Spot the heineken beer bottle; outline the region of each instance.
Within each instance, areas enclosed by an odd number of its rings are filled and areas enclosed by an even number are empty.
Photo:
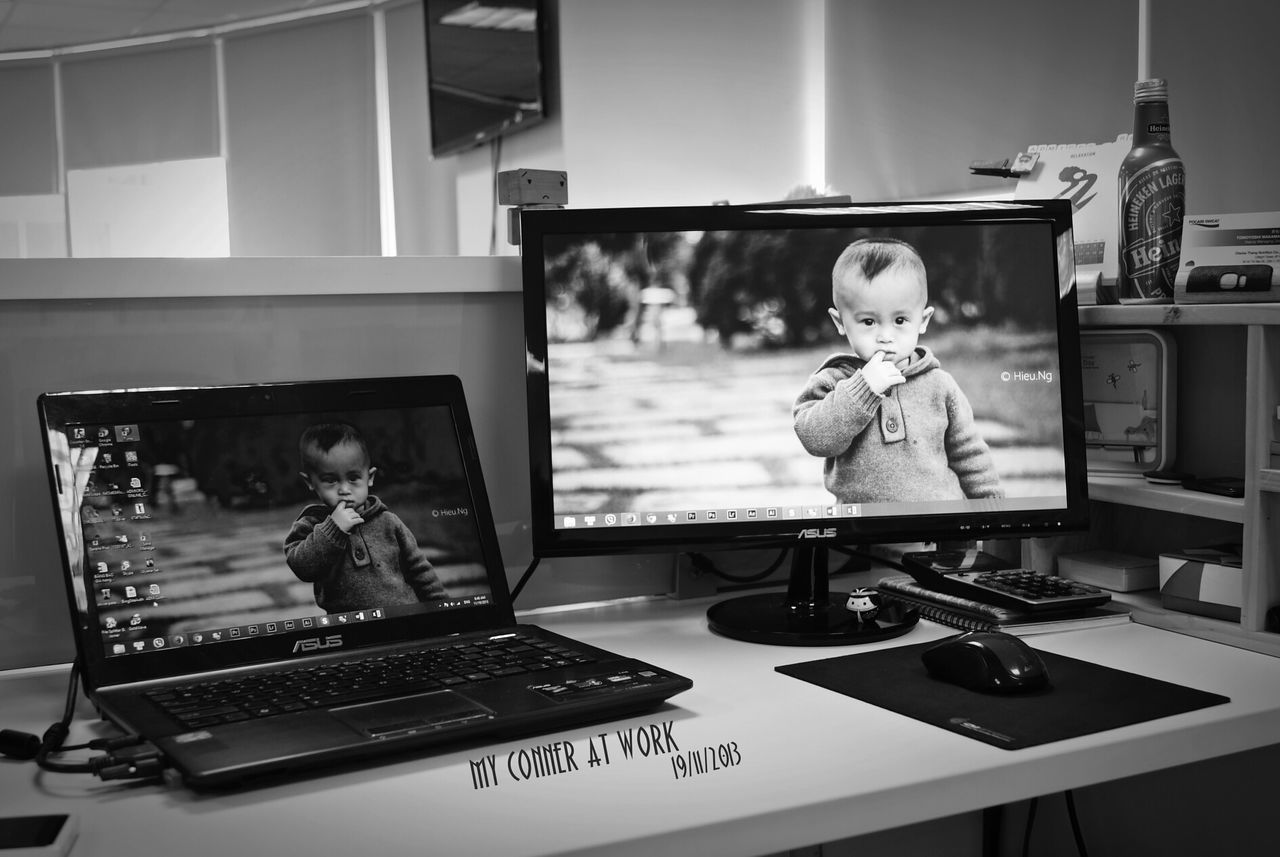
[[[1162,79],[1149,79],[1135,83],[1135,106],[1132,148],[1121,163],[1118,176],[1119,221],[1119,262],[1118,294],[1120,303],[1172,303],[1174,294],[1174,283],[1178,268],[1184,212],[1184,165],[1171,144],[1167,82]]]

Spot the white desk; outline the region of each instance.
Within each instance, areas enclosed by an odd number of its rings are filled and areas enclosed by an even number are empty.
[[[1280,743],[1280,659],[1136,624],[1030,638],[1036,647],[1230,696],[1230,704],[1021,751],[1001,750],[778,674],[775,665],[848,654],[857,648],[785,649],[717,638],[705,629],[705,601],[656,601],[531,617],[537,624],[663,665],[694,679],[694,689],[676,697],[668,707],[643,717],[438,756],[413,758],[225,795],[200,795],[162,785],[101,783],[84,775],[39,774],[31,763],[0,763],[0,804],[6,814],[69,812],[79,815],[82,833],[73,855],[171,854],[384,855],[697,854],[701,856],[765,854],[967,812],[984,807]],[[667,723],[681,753],[733,743],[741,763],[684,779],[675,778],[670,755],[625,759],[615,733],[621,729]],[[3,727],[40,732],[61,712],[66,673],[59,670],[0,678]],[[509,753],[557,740],[573,743],[578,771],[514,782],[505,765]],[[477,790],[468,763],[496,753],[498,785]],[[924,621],[906,636],[874,646],[899,645],[942,637],[950,631]],[[610,763],[588,767],[589,739],[605,732]],[[93,720],[78,719],[71,742],[97,734]]]

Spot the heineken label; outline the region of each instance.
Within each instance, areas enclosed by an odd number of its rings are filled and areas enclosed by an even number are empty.
[[[1121,241],[1120,254],[1119,298],[1121,302],[1168,302],[1173,299],[1174,285],[1179,263],[1184,205],[1184,168],[1180,159],[1172,158],[1154,162],[1139,169],[1123,183],[1120,196]]]

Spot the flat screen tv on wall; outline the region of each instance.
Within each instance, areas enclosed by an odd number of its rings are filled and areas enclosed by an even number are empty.
[[[493,2],[467,2],[463,0],[424,0],[431,141],[433,157],[456,153],[541,123],[546,118],[543,31],[547,23],[540,0],[497,0]]]

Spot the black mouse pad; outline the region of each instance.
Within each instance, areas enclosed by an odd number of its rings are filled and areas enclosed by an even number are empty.
[[[921,662],[921,652],[938,641],[922,643],[776,667],[778,672],[1004,749],[1018,749],[1098,732],[1229,702],[1227,697],[1036,649],[1053,682],[1051,689],[1016,695],[995,695],[976,692],[932,678]]]

